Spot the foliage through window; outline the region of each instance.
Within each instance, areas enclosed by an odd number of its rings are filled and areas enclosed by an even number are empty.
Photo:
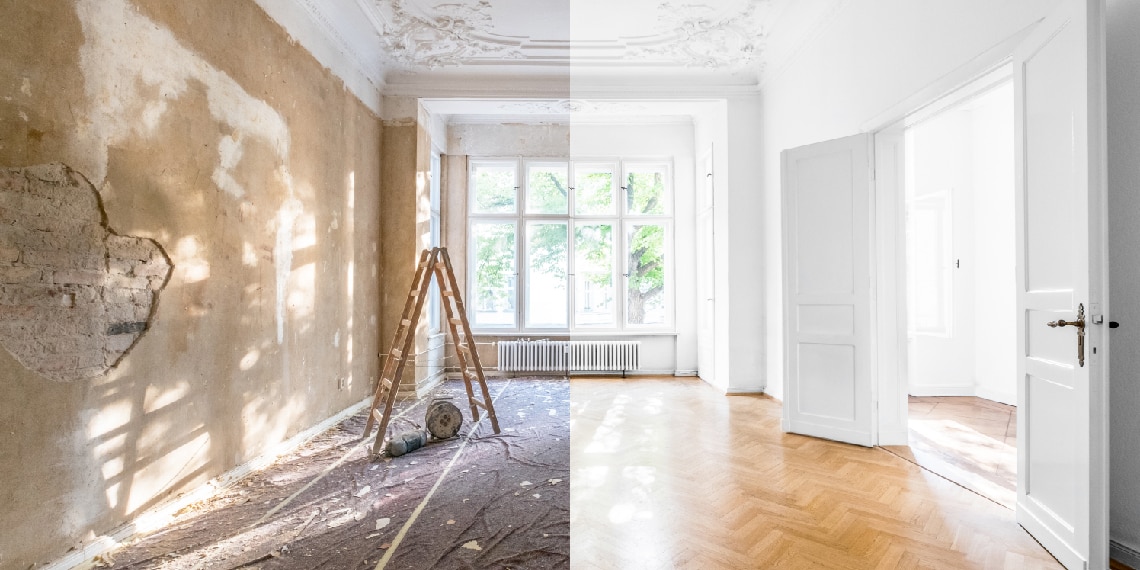
[[[482,329],[551,331],[664,329],[672,326],[672,285],[669,261],[672,248],[672,186],[669,162],[476,159],[470,163],[470,218],[469,255],[473,325]]]

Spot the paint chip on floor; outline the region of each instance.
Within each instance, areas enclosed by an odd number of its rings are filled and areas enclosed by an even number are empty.
[[[472,540],[462,545],[462,549],[463,548],[476,551],[481,551],[482,549],[478,544],[476,540]]]
[[[391,522],[391,518],[383,518],[377,519],[376,523],[375,530],[379,530],[387,526]]]

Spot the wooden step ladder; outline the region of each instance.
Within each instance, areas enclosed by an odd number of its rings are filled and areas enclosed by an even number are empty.
[[[375,421],[380,422],[373,450],[374,455],[380,453],[392,413],[401,376],[412,353],[415,337],[415,326],[418,322],[426,299],[433,274],[437,277],[448,327],[455,346],[460,369],[468,397],[473,421],[479,419],[479,408],[485,409],[495,434],[501,433],[476,347],[448,253],[445,247],[422,250],[413,283],[379,380],[370,409],[363,437],[368,437]],[[472,381],[478,382],[482,400],[476,397]],[[383,399],[383,412],[378,408]]]

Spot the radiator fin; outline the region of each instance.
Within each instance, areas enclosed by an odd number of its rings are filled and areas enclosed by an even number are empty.
[[[518,340],[498,342],[498,370],[504,371],[549,372],[620,372],[638,370],[640,366],[639,356],[641,343],[637,341],[580,341]]]

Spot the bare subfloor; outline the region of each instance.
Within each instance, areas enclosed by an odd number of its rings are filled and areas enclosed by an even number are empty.
[[[1016,501],[1016,425],[1016,407],[974,397],[913,397],[909,398],[909,446],[887,446],[888,450],[978,493],[1012,510]]]
[[[265,470],[251,476],[207,502],[184,510],[173,525],[141,538],[113,555],[114,568],[225,569],[243,568],[414,569],[441,568],[569,568],[569,384],[565,379],[517,379],[488,381],[503,432],[495,436],[486,419],[472,432],[464,388],[457,382],[444,383],[432,396],[452,396],[466,418],[460,436],[397,458],[370,458],[371,439],[361,441],[365,414],[356,415]],[[395,432],[413,428],[412,420],[421,424],[428,399],[401,402]]]

